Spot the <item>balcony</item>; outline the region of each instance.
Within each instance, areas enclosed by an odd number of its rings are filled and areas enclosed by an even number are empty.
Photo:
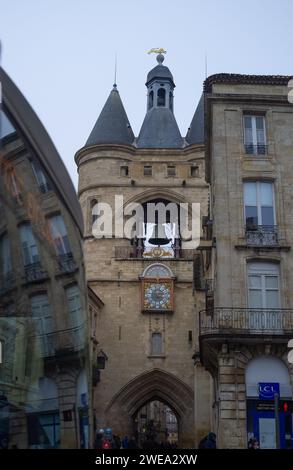
[[[25,281],[28,282],[39,282],[48,278],[48,273],[42,267],[40,262],[36,262],[25,266],[24,268],[25,270]]]
[[[58,256],[58,268],[59,272],[64,273],[71,273],[76,271],[77,267],[72,253],[66,253],[66,254]]]
[[[264,144],[259,144],[253,145],[255,144],[246,143],[248,144],[244,144],[245,153],[248,155],[261,156],[267,155],[268,146]]]
[[[164,259],[168,260],[181,259],[185,259],[192,260],[195,250],[191,249],[175,249],[174,254],[169,251],[162,249],[165,247],[160,248],[154,247],[153,250],[149,256],[144,256],[143,250],[136,246],[115,246],[115,259],[131,259],[129,258],[141,260],[143,259],[147,260],[154,259]]]
[[[80,325],[72,328],[52,332],[45,334],[31,336],[35,346],[39,352],[40,357],[47,358],[57,357],[61,360],[72,356],[72,355],[82,351],[85,347],[86,343],[86,324],[84,323]]]
[[[276,246],[279,244],[278,239],[278,227],[274,226],[256,225],[250,224],[246,226],[246,242],[248,246],[253,246],[258,247],[265,246],[267,247]]]
[[[265,336],[284,337],[284,342],[287,337],[293,337],[293,310],[289,309],[267,309],[225,308],[215,308],[210,310],[201,311],[199,315],[199,334],[202,340],[208,337],[213,340],[226,338],[231,340],[239,341],[239,337],[250,339],[254,336],[261,337]]]

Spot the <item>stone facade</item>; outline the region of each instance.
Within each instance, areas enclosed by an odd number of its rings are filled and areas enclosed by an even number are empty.
[[[194,254],[188,251],[185,257],[169,259],[132,258],[130,240],[123,238],[95,239],[91,233],[92,228],[91,201],[108,202],[114,210],[114,195],[123,195],[125,205],[132,201],[143,202],[159,197],[172,202],[200,202],[202,215],[207,215],[209,188],[204,179],[204,154],[202,146],[179,150],[151,149],[135,149],[127,146],[97,145],[81,149],[76,156],[79,172],[79,195],[85,221],[85,231],[84,252],[87,280],[104,305],[99,311],[96,326],[96,336],[100,346],[107,355],[106,367],[101,373],[100,382],[94,392],[94,404],[98,427],[111,426],[114,432],[123,435],[133,433],[133,416],[148,400],[159,399],[172,408],[179,420],[179,437],[181,446],[192,447],[210,428],[210,405],[205,393],[210,387],[209,374],[201,369],[196,375],[192,356],[198,344],[198,325],[196,312],[204,307],[204,294],[200,291],[194,291]],[[175,276],[174,313],[141,313],[141,276],[146,266],[158,261],[169,267]],[[151,332],[160,331],[163,336],[163,356],[153,358],[150,350]],[[167,167],[170,163],[176,167],[176,177],[167,176]],[[144,176],[145,165],[152,165],[153,176]],[[199,170],[196,177],[191,177],[190,169],[195,163]],[[121,176],[121,166],[129,166],[128,176]],[[200,406],[194,407],[194,389]]]
[[[246,381],[247,367],[254,358],[279,358],[286,366],[292,383],[292,366],[287,362],[286,346],[293,333],[293,299],[290,288],[292,281],[292,201],[290,189],[292,183],[293,123],[293,110],[288,101],[288,82],[290,77],[255,77],[221,74],[207,78],[205,92],[207,181],[211,184],[211,217],[213,221],[213,287],[214,307],[209,311],[203,312],[200,335],[202,360],[214,378],[216,411],[214,417],[214,427],[219,437],[218,442],[221,448],[246,448],[248,439],[247,404],[250,394]],[[270,182],[273,194],[273,212],[266,220],[264,207],[271,206],[267,201],[253,202],[253,185],[249,190],[246,203],[244,196],[244,185],[248,182],[253,183]],[[279,298],[270,304],[266,286],[257,290],[253,283],[266,276],[257,271],[259,265],[277,270]],[[256,146],[260,141],[262,146],[255,147],[247,145],[250,131],[246,129],[245,116],[259,117],[265,125],[265,136],[256,133]],[[253,205],[258,205],[258,213],[253,220],[255,224],[250,231],[247,216],[253,214]],[[257,279],[249,277],[252,264]],[[256,300],[256,291],[262,292],[262,300]],[[292,390],[284,396],[292,401]],[[258,382],[262,382],[262,373],[260,369]],[[274,238],[267,234],[274,230]],[[270,320],[274,316],[276,324]],[[259,129],[263,125],[258,121]]]

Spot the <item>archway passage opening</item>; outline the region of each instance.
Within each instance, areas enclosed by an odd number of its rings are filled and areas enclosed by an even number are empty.
[[[153,449],[157,448],[166,449],[178,448],[179,432],[179,423],[177,415],[169,405],[161,400],[155,397],[147,402],[137,410],[133,417],[134,431],[139,447],[143,449]]]

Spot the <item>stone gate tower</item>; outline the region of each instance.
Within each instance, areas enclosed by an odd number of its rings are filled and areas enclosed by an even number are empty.
[[[185,249],[181,239],[180,218],[178,222],[178,232],[175,236],[175,223],[170,216],[166,220],[162,237],[158,233],[158,219],[150,223],[146,209],[147,202],[162,203],[165,207],[171,202],[178,206],[182,203],[201,203],[201,218],[208,215],[208,201],[209,187],[205,180],[204,146],[196,140],[200,129],[195,129],[193,120],[186,137],[182,137],[175,119],[173,105],[174,80],[169,68],[163,65],[164,56],[157,55],[157,64],[147,75],[147,112],[138,137],[134,135],[115,83],[85,146],[75,154],[79,173],[79,196],[85,223],[84,250],[87,279],[92,290],[102,301],[102,308],[92,315],[92,336],[99,342],[94,347],[93,366],[99,356],[107,359],[94,388],[94,406],[98,428],[108,426],[119,436],[136,432],[141,409],[154,400],[161,402],[171,410],[177,418],[179,447],[193,447],[210,429],[211,390],[210,377],[195,360],[194,352],[198,349],[198,311],[204,308],[205,297],[203,272],[209,265],[203,229],[199,249]],[[112,208],[113,218],[119,211],[115,205],[115,196],[123,196],[124,209],[130,202],[141,203],[144,210],[143,238],[116,236],[108,237],[98,239],[93,236],[92,228],[98,219],[91,209],[107,202]]]

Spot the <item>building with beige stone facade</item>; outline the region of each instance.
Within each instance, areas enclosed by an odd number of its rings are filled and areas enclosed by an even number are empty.
[[[219,74],[206,79],[203,93],[185,138],[181,137],[173,112],[174,81],[170,70],[163,65],[163,57],[158,55],[158,64],[147,76],[147,112],[138,137],[134,136],[115,84],[86,144],[76,155],[79,174],[79,195],[85,222],[84,250],[87,280],[94,294],[99,297],[100,305],[93,316],[93,364],[96,369],[100,360],[104,367],[97,375],[93,398],[97,427],[110,427],[119,435],[134,433],[142,446],[151,431],[160,440],[166,430],[166,414],[169,409],[180,447],[194,447],[210,431],[216,432],[218,448],[246,448],[250,439],[258,439],[261,448],[292,448],[292,365],[288,361],[288,340],[293,338],[293,318],[291,286],[292,209],[291,204],[293,111],[288,99],[288,77],[254,76]],[[197,248],[187,249],[180,230],[182,220],[177,221],[180,235],[174,235],[172,217],[166,220],[164,235],[158,235],[159,219],[149,220],[146,205],[150,203],[200,203],[200,240]],[[133,214],[125,209],[130,202],[143,204],[142,237],[109,234],[118,214],[124,213],[124,224]],[[110,225],[104,218],[104,237],[99,237],[96,230],[105,210],[104,202],[111,207]],[[123,196],[123,207],[117,206],[117,196]]]
[[[140,441],[147,439],[148,419],[146,409],[160,401],[172,415],[171,422],[177,421],[178,441],[179,447],[193,447],[211,429],[212,385],[210,375],[194,356],[194,351],[199,349],[198,312],[206,307],[203,274],[210,264],[208,232],[200,225],[199,247],[187,249],[183,243],[178,220],[179,232],[175,235],[175,223],[171,216],[166,219],[164,238],[156,233],[159,223],[157,219],[150,223],[146,208],[148,203],[161,203],[165,208],[170,201],[177,207],[181,204],[200,203],[202,221],[208,217],[209,187],[205,180],[205,158],[203,142],[196,142],[197,129],[191,126],[185,139],[181,137],[173,112],[173,91],[175,86],[170,70],[162,64],[164,57],[160,54],[157,58],[158,65],[149,72],[147,79],[147,112],[138,137],[133,134],[117,88],[115,84],[86,144],[75,156],[79,174],[79,196],[85,222],[84,253],[87,280],[92,290],[102,303],[95,314],[95,351],[106,358],[94,389],[94,405],[97,428],[111,427],[116,435],[137,434],[140,424]],[[114,229],[114,218],[131,203],[140,203],[143,208],[143,237],[106,235],[99,239],[93,230],[103,214],[105,202],[112,208],[110,229]],[[116,196],[123,196],[123,208],[114,205]],[[124,213],[123,223],[128,222],[132,212]]]
[[[89,411],[91,407],[88,379],[89,353],[87,338],[87,292],[85,283],[81,237],[83,230],[82,215],[73,185],[62,161],[49,137],[36,115],[20,92],[4,71],[0,68],[0,77],[3,96],[0,111],[0,135],[1,139],[0,158],[0,448],[39,449],[88,447],[90,442],[89,429]]]
[[[258,440],[261,448],[292,448],[292,391],[293,369],[287,358],[288,351],[287,343],[293,336],[292,258],[293,228],[292,184],[293,178],[293,108],[288,99],[288,82],[291,77],[273,76],[255,76],[220,74],[209,77],[205,82],[203,101],[205,118],[206,162],[206,181],[211,185],[211,202],[210,215],[213,225],[212,280],[209,291],[209,303],[204,311],[200,313],[200,354],[202,362],[213,377],[215,393],[213,411],[213,424],[221,448],[246,448],[248,440],[253,437]],[[280,438],[276,432],[274,400],[279,395],[279,422]]]

